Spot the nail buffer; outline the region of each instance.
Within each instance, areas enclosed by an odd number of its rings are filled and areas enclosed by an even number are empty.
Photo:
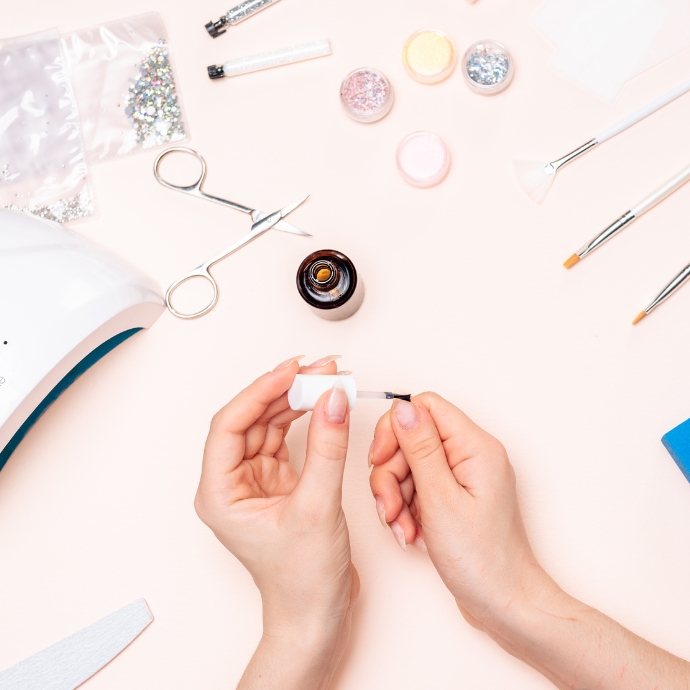
[[[152,621],[153,617],[145,601],[140,599],[133,603],[8,669],[0,674],[0,690],[73,690],[81,685],[106,665],[130,644]]]

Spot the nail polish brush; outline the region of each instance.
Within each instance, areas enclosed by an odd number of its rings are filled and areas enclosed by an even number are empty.
[[[411,394],[400,394],[392,392],[358,391],[356,383],[351,372],[341,372],[335,375],[318,375],[298,374],[292,386],[288,392],[288,401],[291,409],[302,411],[312,411],[321,395],[335,387],[341,387],[347,395],[349,410],[354,408],[357,398],[389,400],[400,399],[410,401]]]
[[[663,302],[669,298],[687,282],[690,278],[690,265],[689,265],[681,271],[662,291],[646,309],[637,316],[633,323],[633,325],[637,324]]]
[[[690,165],[660,188],[618,219],[566,261],[563,265],[569,269],[608,240],[677,191],[690,181]]]
[[[541,204],[546,198],[555,180],[557,173],[564,167],[599,145],[621,133],[690,91],[690,79],[679,86],[610,127],[582,146],[563,157],[555,161],[549,163],[526,161],[518,161],[514,163],[519,183],[527,195],[536,203]]]
[[[220,65],[212,65],[207,68],[208,74],[211,79],[216,79],[235,76],[330,55],[332,52],[329,39],[303,45],[290,47],[257,55],[230,60]]]
[[[211,21],[204,26],[213,39],[227,32],[225,26],[234,26],[272,5],[279,1],[277,0],[246,0],[230,10],[216,22]]]

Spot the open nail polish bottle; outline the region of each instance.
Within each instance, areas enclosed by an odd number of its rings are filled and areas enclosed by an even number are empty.
[[[297,287],[301,296],[319,317],[332,321],[343,320],[354,314],[362,304],[364,296],[364,286],[351,260],[340,252],[333,250],[321,250],[308,255],[301,264],[297,273]]]

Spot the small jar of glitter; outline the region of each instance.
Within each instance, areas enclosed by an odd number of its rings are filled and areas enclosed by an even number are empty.
[[[384,118],[392,108],[394,97],[391,83],[384,74],[377,70],[369,68],[360,68],[347,75],[343,81],[340,90],[340,96],[344,109],[351,118],[361,123],[372,123]]]
[[[456,53],[452,41],[442,31],[431,29],[426,29],[417,32],[410,37],[403,48],[403,63],[409,75],[417,81],[430,84],[442,81],[452,73],[456,63]]]
[[[492,95],[504,91],[510,84],[515,73],[514,61],[508,50],[500,43],[490,40],[484,40],[476,43],[469,48],[463,59],[463,74],[466,82],[473,91],[485,95]]]

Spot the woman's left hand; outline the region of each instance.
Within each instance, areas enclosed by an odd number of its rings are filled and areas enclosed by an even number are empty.
[[[305,462],[301,477],[290,463],[285,438],[293,421],[305,414],[289,409],[287,393],[297,374],[333,374],[337,368],[331,360],[300,369],[296,360],[290,360],[252,383],[214,417],[204,453],[202,475],[195,503],[198,515],[250,572],[262,596],[264,623],[263,638],[239,688],[272,688],[270,667],[279,667],[281,675],[275,679],[281,688],[300,687],[325,688],[341,656],[348,636],[351,611],[359,589],[358,576],[352,565],[348,531],[341,505],[342,481],[348,444],[349,414],[345,391],[337,387],[321,396],[311,417]],[[303,665],[305,658],[312,664],[310,669]]]

